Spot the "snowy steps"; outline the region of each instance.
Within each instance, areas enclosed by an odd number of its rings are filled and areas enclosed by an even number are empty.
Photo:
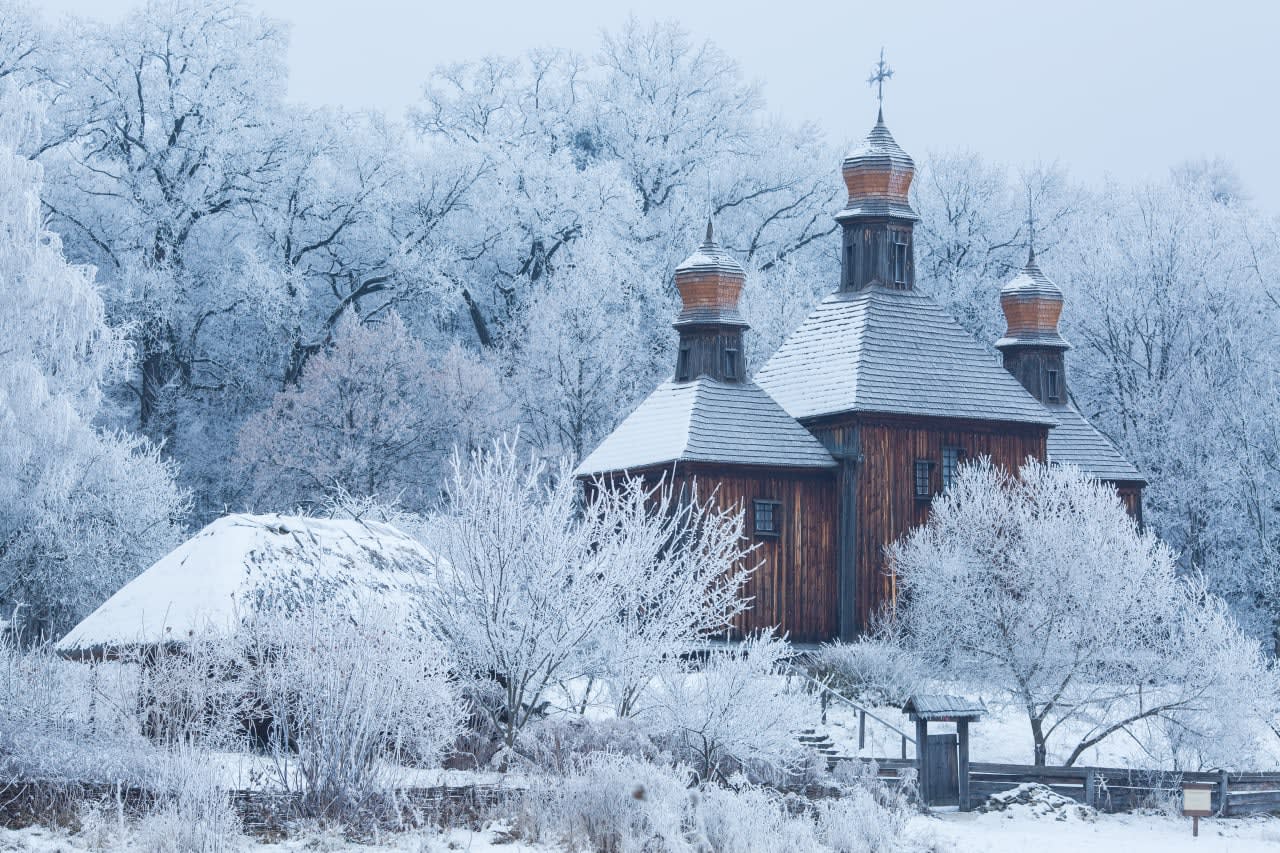
[[[840,753],[835,744],[826,733],[819,733],[814,729],[806,729],[799,732],[797,738],[802,745],[815,751],[824,758],[829,768],[833,768],[836,762],[844,757]]]

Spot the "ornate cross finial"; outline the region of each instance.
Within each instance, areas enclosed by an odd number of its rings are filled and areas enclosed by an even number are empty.
[[[883,85],[884,81],[892,77],[894,72],[892,68],[887,65],[884,58],[884,48],[882,47],[879,60],[873,70],[872,74],[867,81],[868,85],[877,86],[877,99],[882,113],[883,99]]]

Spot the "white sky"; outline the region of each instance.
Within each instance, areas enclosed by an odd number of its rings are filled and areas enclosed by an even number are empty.
[[[398,115],[413,102],[432,68],[441,63],[552,45],[594,51],[600,29],[616,27],[631,11],[644,18],[676,18],[696,37],[710,37],[740,62],[746,77],[762,82],[770,108],[789,118],[814,120],[837,142],[861,137],[874,121],[874,101],[865,81],[883,43],[895,76],[886,86],[886,118],[900,144],[912,153],[968,147],[1011,164],[1058,161],[1082,179],[1096,180],[1108,173],[1125,180],[1163,176],[1174,163],[1193,157],[1223,155],[1235,163],[1249,192],[1266,211],[1280,212],[1280,176],[1275,143],[1280,124],[1280,5],[1272,0],[1168,0],[1064,0],[1050,4],[994,0],[889,2],[792,0],[717,2],[666,0],[612,4],[582,0],[401,0],[250,0],[250,5],[291,24],[291,96],[310,103],[380,108]],[[115,19],[134,4],[133,0],[42,0],[44,9]]]

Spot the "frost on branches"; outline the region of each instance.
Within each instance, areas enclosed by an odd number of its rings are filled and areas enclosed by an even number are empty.
[[[58,236],[43,229],[40,205],[42,167],[17,153],[38,125],[41,113],[30,95],[15,91],[0,78],[0,232],[6,236],[0,243],[0,604],[8,618],[16,608],[16,625],[24,634],[59,634],[176,543],[187,498],[173,483],[174,466],[161,460],[155,447],[134,436],[97,429],[92,425],[101,403],[100,387],[125,354],[118,334],[108,326],[91,268],[71,266],[64,260]]]
[[[442,557],[437,590],[421,603],[428,621],[435,625],[470,681],[476,703],[511,750],[522,728],[545,709],[553,689],[573,681],[603,680],[616,707],[623,714],[635,713],[648,682],[711,634],[722,630],[743,606],[737,594],[745,578],[741,514],[721,514],[694,500],[682,502],[667,489],[647,489],[637,481],[616,490],[602,490],[583,504],[579,487],[564,466],[549,477],[541,464],[525,461],[511,443],[502,442],[456,463],[448,486],[449,508],[424,526],[429,545]]]
[[[953,485],[934,501],[930,521],[891,548],[890,556],[901,585],[906,640],[940,667],[998,690],[1012,706],[1025,709],[1033,737],[1035,763],[1045,764],[1055,734],[1066,722],[1084,733],[1054,754],[1068,766],[1102,739],[1153,721],[1170,723],[1208,747],[1229,728],[1241,734],[1274,712],[1275,679],[1266,667],[1258,644],[1244,635],[1221,600],[1205,590],[1199,578],[1178,576],[1172,551],[1149,531],[1141,531],[1128,516],[1114,491],[1073,469],[1029,460],[1016,477],[984,460],[963,467]],[[1249,753],[1236,750],[1235,761]]]

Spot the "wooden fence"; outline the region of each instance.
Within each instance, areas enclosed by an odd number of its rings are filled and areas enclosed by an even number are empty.
[[[1093,767],[1061,767],[990,763],[971,763],[969,785],[972,805],[980,804],[993,794],[1027,783],[1042,784],[1058,793],[1106,812],[1121,812],[1141,807],[1180,802],[1182,782],[1214,783],[1212,807],[1218,815],[1237,816],[1269,812],[1280,813],[1280,773],[1230,773],[1226,771],[1189,772]],[[916,768],[915,760],[877,759],[881,778],[897,778],[903,770]]]
[[[87,802],[103,802],[129,816],[140,816],[163,796],[148,789],[101,783],[74,783],[38,780],[0,784],[0,827],[19,828],[36,824],[69,826],[75,824],[80,806]],[[436,825],[477,826],[484,815],[503,800],[520,794],[523,789],[496,784],[477,784],[462,786],[418,787],[398,790],[393,799],[371,806],[390,827],[408,827]],[[228,796],[248,833],[268,839],[280,836],[288,823],[300,814],[301,798],[299,794],[249,790],[232,790]]]

